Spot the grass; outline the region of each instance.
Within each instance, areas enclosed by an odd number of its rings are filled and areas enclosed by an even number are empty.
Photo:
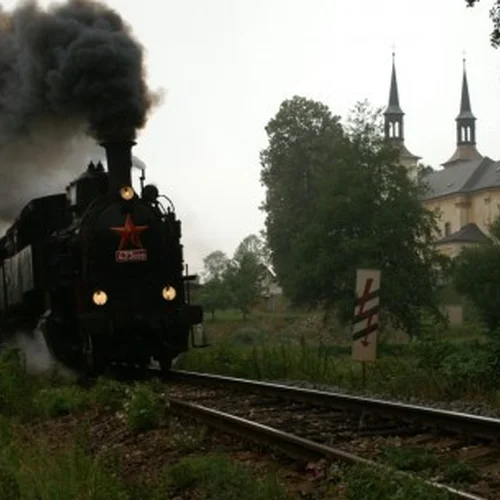
[[[161,392],[163,385],[155,382],[129,385],[101,378],[91,390],[85,390],[52,373],[45,377],[32,377],[25,372],[22,354],[16,350],[4,350],[0,355],[0,498],[8,500],[53,500],[65,498],[83,500],[137,500],[145,498],[160,500],[190,497],[197,498],[276,500],[291,498],[278,479],[277,472],[267,469],[258,473],[224,453],[209,453],[205,451],[208,441],[207,428],[187,426],[185,422],[166,417]],[[181,459],[176,462],[168,461],[152,483],[129,478],[116,451],[96,454],[90,440],[88,410],[119,413],[137,440],[143,440],[145,433],[158,427],[170,436],[169,442]],[[267,345],[268,336],[262,334],[259,345],[248,344],[248,338],[253,339],[253,332],[246,331],[240,337],[236,346],[217,346],[207,359],[211,359],[215,368],[232,371],[243,352],[252,354],[238,369],[244,374],[250,365],[264,373],[266,356],[273,360],[271,366],[276,375],[300,373],[323,377],[329,372],[331,358],[325,354],[328,350],[310,349],[301,344]],[[342,474],[328,478],[318,495],[314,492],[303,498],[325,498],[377,500],[410,498],[414,499],[447,500],[446,494],[415,481],[358,468],[342,467]],[[386,449],[384,460],[397,468],[413,471],[435,470],[434,457],[409,450]],[[57,437],[38,430],[43,422],[69,415],[78,421],[78,431],[60,443]],[[444,469],[444,478],[459,485],[474,482],[478,473],[472,466],[462,463],[448,463]],[[325,360],[323,365],[317,363],[318,357]],[[235,354],[235,347],[241,350],[240,354]]]
[[[63,450],[51,449],[47,440],[42,436],[32,436],[27,432],[14,426],[9,428],[4,422],[4,429],[0,451],[0,498],[12,500],[40,500],[71,499],[100,500],[125,500],[130,498],[125,487],[111,474],[104,470],[99,460],[88,455],[83,448],[76,446]]]
[[[165,403],[161,396],[157,393],[149,386],[145,384],[136,384],[126,391],[128,398],[124,405],[125,414],[129,428],[138,432],[150,430],[159,426],[163,419],[165,408]]]
[[[354,467],[347,473],[345,484],[343,488],[346,500],[405,500],[409,499],[414,500],[451,500],[456,497],[450,493],[438,489],[417,480],[404,479],[398,476],[392,474],[360,467]]]
[[[302,380],[336,386],[352,391],[364,391],[397,397],[402,396],[432,400],[448,400],[467,399],[473,401],[484,401],[496,406],[500,403],[500,394],[497,389],[500,376],[500,368],[497,354],[500,354],[500,342],[493,343],[481,328],[473,324],[445,329],[437,325],[427,324],[421,338],[413,342],[406,341],[398,331],[385,331],[379,341],[377,362],[366,364],[366,379],[363,379],[361,364],[351,359],[351,345],[348,332],[334,324],[324,323],[319,315],[276,315],[274,319],[256,314],[246,323],[227,316],[219,321],[207,322],[206,330],[212,345],[204,349],[192,349],[182,359],[179,367],[187,370],[202,371],[247,378],[276,380],[285,379]]]
[[[382,452],[382,459],[391,466],[400,470],[417,472],[426,471],[434,471],[439,464],[438,459],[432,452],[417,448],[409,448],[387,447]]]
[[[247,469],[240,465],[236,465],[225,456],[216,454],[208,456],[185,458],[167,471],[167,483],[173,490],[174,495],[183,491],[196,490],[202,498],[224,500],[265,500],[269,499],[278,500],[285,500],[287,497],[283,489],[276,481],[272,474],[268,474],[257,483]]]
[[[271,475],[262,482],[249,469],[220,454],[199,455],[207,429],[181,425],[176,419],[165,419],[165,407],[160,390],[163,385],[156,383],[138,383],[130,386],[106,379],[100,379],[91,390],[85,390],[52,373],[45,377],[33,377],[26,372],[22,354],[16,349],[6,349],[0,353],[1,394],[0,419],[0,498],[7,500],[52,500],[67,499],[90,500],[137,500],[141,499],[164,500],[178,497],[185,489],[195,492],[198,498],[242,499],[251,498],[266,500],[286,498],[285,492]],[[95,455],[91,451],[85,411],[93,408],[121,413],[130,431],[139,434],[163,426],[173,437],[169,442],[183,455],[197,453],[195,457],[186,457],[176,464],[166,464],[152,485],[130,480],[121,476],[121,458],[112,452]],[[69,414],[80,420],[76,434],[62,438],[34,430],[38,424]]]
[[[200,351],[191,351],[182,359],[180,367],[187,370],[200,371],[246,378],[278,380],[302,380],[341,387],[347,390],[381,393],[391,396],[405,396],[425,399],[442,400],[468,399],[476,400],[478,396],[492,404],[498,404],[496,363],[489,345],[483,345],[474,343],[454,344],[447,342],[425,341],[406,346],[397,353],[385,353],[382,348],[378,361],[366,365],[366,380],[362,376],[362,366],[340,350],[326,346],[295,345],[283,342],[265,344],[243,345],[225,342]]]

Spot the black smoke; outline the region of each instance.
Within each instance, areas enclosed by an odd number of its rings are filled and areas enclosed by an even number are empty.
[[[120,137],[134,138],[137,130],[145,125],[147,114],[157,97],[148,89],[145,79],[142,47],[133,37],[129,28],[118,14],[105,5],[87,0],[71,0],[65,4],[51,7],[44,12],[34,1],[24,5],[9,14],[2,14],[4,29],[0,31],[0,125],[9,136],[26,133],[32,121],[49,117],[66,119],[70,117],[87,122],[91,134],[99,140]]]
[[[78,172],[85,168],[85,161],[96,152],[95,142],[117,138],[135,139],[138,130],[145,125],[149,112],[160,100],[160,94],[151,91],[146,84],[144,61],[144,50],[120,15],[105,5],[90,0],[69,0],[68,2],[43,9],[34,2],[25,3],[11,12],[0,11],[0,219],[10,220],[29,198],[56,192]]]

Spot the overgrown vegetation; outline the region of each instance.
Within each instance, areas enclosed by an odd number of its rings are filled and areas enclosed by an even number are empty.
[[[424,322],[420,337],[409,343],[404,335],[398,336],[397,331],[383,333],[379,340],[378,361],[366,365],[366,380],[362,380],[362,366],[351,359],[351,346],[349,334],[338,325],[325,324],[314,314],[309,321],[307,315],[302,318],[276,319],[276,325],[267,317],[245,324],[233,321],[212,324],[206,329],[210,332],[220,331],[211,347],[201,350],[192,350],[183,358],[181,368],[257,379],[302,380],[336,386],[352,391],[364,391],[397,397],[402,396],[418,398],[424,400],[449,400],[464,399],[487,402],[494,405],[500,405],[498,389],[500,378],[500,342],[488,334],[488,329],[472,324],[446,328],[432,321]]]
[[[8,500],[52,500],[56,498],[79,498],[87,500],[136,500],[147,498],[154,500],[165,500],[187,496],[197,498],[276,500],[292,498],[279,480],[277,471],[260,471],[257,476],[246,464],[240,463],[221,453],[206,453],[206,429],[189,427],[185,422],[165,417],[165,410],[161,400],[162,384],[156,382],[128,385],[102,378],[89,391],[78,387],[68,380],[50,374],[46,377],[31,377],[24,369],[23,357],[17,349],[0,351],[0,368],[2,388],[2,405],[0,409],[0,498]],[[149,430],[162,431],[170,435],[169,443],[182,458],[173,463],[166,463],[152,482],[130,478],[123,468],[122,457],[113,451],[94,453],[95,440],[90,439],[91,424],[89,416],[97,412],[101,415],[111,412],[121,416],[129,431],[142,441]],[[398,496],[382,496],[426,493],[429,500],[441,500],[447,498],[416,482],[406,482],[392,477],[387,481],[364,475],[363,481],[348,469],[340,477],[327,479],[316,496],[313,492],[307,498],[323,498],[325,488],[342,498],[407,498]],[[77,419],[76,433],[61,438],[43,430],[50,419],[68,418]],[[449,471],[450,481],[471,481],[476,471],[464,464],[453,464]],[[358,496],[364,492],[378,489],[380,496]]]
[[[261,482],[256,482],[247,469],[241,466],[236,466],[227,457],[219,455],[188,458],[182,460],[169,470],[168,481],[171,486],[184,491],[195,489],[202,494],[202,498],[224,500],[233,500],[237,498],[241,500],[285,500],[287,496],[282,488],[278,485],[273,477],[269,475]]]
[[[77,386],[70,380],[55,376],[53,372],[44,377],[33,377],[26,372],[23,354],[19,350],[10,348],[0,351],[0,498],[7,500],[52,500],[56,498],[95,500],[137,500],[147,498],[154,500],[165,500],[176,497],[183,489],[195,489],[199,498],[241,498],[272,499],[287,498],[282,488],[270,475],[261,484],[248,469],[234,463],[229,458],[217,455],[188,457],[176,464],[166,464],[152,485],[120,477],[120,458],[111,453],[94,455],[90,448],[86,411],[119,412],[131,433],[140,434],[163,426],[166,433],[172,433],[171,443],[183,453],[199,453],[201,444],[205,437],[205,428],[194,428],[165,417],[165,407],[161,393],[162,383],[137,383],[131,386],[107,379],[100,379],[89,391]],[[66,437],[69,442],[58,442],[57,437],[35,429],[48,420],[69,415],[81,419],[75,435]]]
[[[453,494],[435,488],[418,481],[414,481],[378,471],[361,467],[355,467],[348,472],[346,483],[346,489],[345,493],[348,500],[362,499],[365,500],[404,500],[408,499],[415,500],[451,500],[455,498]]]

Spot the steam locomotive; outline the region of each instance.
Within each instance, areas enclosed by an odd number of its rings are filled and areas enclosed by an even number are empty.
[[[86,171],[66,188],[66,192],[33,199],[23,209],[15,222],[0,240],[0,337],[19,328],[38,324],[52,353],[60,362],[82,373],[95,375],[103,372],[114,364],[146,368],[153,357],[163,372],[168,372],[175,357],[188,349],[189,338],[194,326],[203,323],[203,309],[199,306],[190,304],[189,282],[197,277],[187,275],[184,265],[181,238],[181,226],[170,200],[167,209],[161,204],[158,189],[153,185],[144,185],[144,174],[141,178],[141,195],[137,194],[132,185],[132,148],[136,143],[128,140],[101,142],[106,153],[107,173],[101,163],[90,163]]]

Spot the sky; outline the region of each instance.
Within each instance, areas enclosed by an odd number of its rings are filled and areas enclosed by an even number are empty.
[[[400,102],[405,115],[405,142],[411,152],[422,157],[423,162],[436,168],[453,154],[455,146],[455,120],[459,109],[463,53],[465,49],[472,109],[477,119],[477,143],[479,152],[496,160],[500,158],[500,51],[491,47],[489,37],[492,27],[488,12],[494,0],[482,0],[473,8],[467,8],[464,0],[343,0],[115,0],[106,0],[107,4],[119,12],[145,47],[148,78],[151,87],[165,89],[165,98],[161,106],[154,111],[138,138],[134,153],[147,164],[147,181],[154,183],[173,200],[183,227],[184,256],[192,272],[201,272],[203,258],[216,249],[231,255],[243,237],[263,230],[265,214],[258,209],[266,194],[260,183],[259,152],[267,146],[266,124],[276,114],[282,101],[297,95],[321,101],[329,106],[333,113],[344,117],[357,101],[368,99],[373,106],[386,106],[388,98],[393,45],[395,49]],[[3,0],[2,7],[9,9],[18,2]]]

